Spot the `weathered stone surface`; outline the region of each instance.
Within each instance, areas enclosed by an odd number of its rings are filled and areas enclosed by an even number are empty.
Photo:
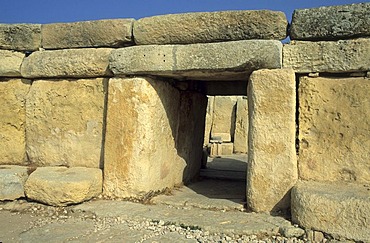
[[[79,78],[109,76],[113,75],[108,68],[109,62],[109,56],[112,49],[106,48],[90,49],[72,49],[49,51],[38,51],[33,53],[24,59],[21,69],[21,73],[23,77],[33,78],[44,77],[70,77]]]
[[[104,194],[111,197],[125,198],[129,197],[144,198],[147,193],[172,187],[182,182],[184,169],[186,165],[186,161],[178,155],[177,139],[180,109],[180,92],[163,80],[155,80],[148,78],[111,78],[109,82],[107,123],[104,162]]]
[[[370,219],[370,196],[369,185],[366,186],[348,183],[320,183],[311,181],[309,182],[300,182],[292,189],[292,221],[308,229],[312,229],[328,233],[334,236],[365,242],[370,239],[369,223]]]
[[[204,140],[204,144],[202,145],[206,146],[208,145],[210,140],[211,130],[213,119],[214,96],[207,96],[208,100],[206,112],[205,121],[205,127]]]
[[[23,53],[12,51],[4,50],[0,50],[0,76],[3,77],[19,77],[21,76],[20,72],[20,68],[24,57],[25,56]]]
[[[214,101],[214,107],[212,127],[211,133],[211,137],[212,137],[216,136],[213,134],[222,133],[230,133],[232,142],[234,138],[235,125],[236,109],[236,105],[237,97],[235,96],[215,96]]]
[[[295,108],[296,99],[295,82],[295,74],[293,70],[289,69],[282,69],[280,70],[261,70],[253,72],[250,78],[248,89],[249,130],[247,186],[247,201],[248,207],[257,212],[285,210],[290,207],[290,191],[296,182],[298,177],[296,152],[295,145]]]
[[[284,13],[275,11],[260,10],[258,11],[232,11],[174,14],[150,17],[140,19],[134,23],[134,33],[135,43],[139,45],[148,44],[187,44],[238,40],[255,39],[274,39],[278,40],[285,39],[287,27],[288,23]]]
[[[14,200],[24,196],[24,184],[27,179],[28,178],[27,167],[18,166],[14,165],[0,165],[0,200]]]
[[[330,72],[337,73],[341,72],[362,71],[370,70],[370,59],[368,58],[370,53],[370,39],[359,38],[359,39],[350,40],[330,41],[313,42],[303,41],[292,41],[290,44],[284,45],[283,52],[283,67],[288,68],[292,68],[299,73],[322,72]]]
[[[30,81],[22,79],[12,79],[8,80],[1,80],[0,83],[0,145],[0,164],[16,164],[20,165],[24,164],[26,155],[25,150],[25,136],[26,110],[25,105],[26,101],[26,97],[30,87]]]
[[[291,39],[310,40],[325,40],[349,38],[351,37],[370,36],[370,3],[358,3],[360,4],[355,4],[336,6],[331,6],[307,9],[299,9],[294,11],[293,15],[290,35]]]
[[[132,37],[132,27],[134,19],[109,19],[105,20],[88,21],[68,23],[62,23],[44,24],[41,29],[42,37],[42,47],[46,49],[78,48],[85,47],[122,47],[133,42]]]
[[[72,168],[62,167],[39,167],[30,175],[25,185],[25,193],[28,198],[50,205],[57,206],[64,206],[83,202],[99,195],[102,191],[102,170],[95,168],[73,167]]]
[[[70,166],[97,167],[101,166],[102,161],[103,121],[105,101],[105,95],[107,91],[107,79],[97,78],[98,79],[66,80],[38,80],[34,81],[27,98],[27,118],[26,122],[27,140],[27,153],[32,164],[40,166],[61,165]]]
[[[247,153],[248,151],[248,128],[249,124],[248,119],[248,104],[247,97],[238,97],[236,107],[235,129],[234,136],[234,152],[237,153]]]
[[[41,24],[0,24],[0,49],[6,49],[24,51],[34,51],[39,49],[41,45]]]
[[[238,41],[218,43],[183,45],[161,45],[135,46],[113,50],[110,59],[110,68],[115,75],[138,74],[144,74],[157,75],[169,77],[194,79],[203,80],[245,80],[248,75],[254,70],[264,68],[281,68],[282,45],[279,41],[269,40],[247,40],[245,41]]]
[[[230,132],[226,132],[228,133],[212,133],[211,140],[214,140],[222,142],[231,142],[231,137]]]
[[[370,88],[370,78],[317,78],[301,77],[299,87],[299,172],[300,178],[307,180],[324,181],[344,181],[363,182],[370,183],[370,172],[369,167],[370,149],[370,103],[368,99]]]
[[[204,95],[196,92],[188,91],[182,91],[181,94],[179,114],[179,122],[177,135],[176,148],[180,157],[186,161],[186,166],[183,172],[183,182],[186,183],[191,181],[199,173],[201,166],[203,138],[204,131],[205,117],[207,102],[207,97]]]

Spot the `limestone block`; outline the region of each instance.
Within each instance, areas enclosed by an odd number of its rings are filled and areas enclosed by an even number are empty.
[[[221,146],[221,155],[231,155],[233,154],[233,150],[234,146],[233,143],[224,143],[220,144]]]
[[[34,51],[39,49],[41,45],[41,24],[0,24],[0,49],[6,49],[22,51]]]
[[[25,196],[24,193],[24,184],[28,178],[27,167],[18,166],[14,165],[1,165],[0,168],[0,200],[14,200]]]
[[[310,40],[325,40],[340,39],[363,36],[370,36],[370,3],[361,3],[357,4],[353,4],[336,6],[331,6],[307,9],[301,9],[295,10],[293,15],[290,35],[291,39]]]
[[[80,203],[82,202],[98,196],[102,191],[102,170],[95,168],[73,167],[72,168],[62,167],[39,167],[30,175],[25,185],[25,194],[30,199],[54,206],[63,206]]]
[[[363,182],[370,183],[370,172],[369,167],[370,149],[370,104],[368,97],[370,90],[370,78],[317,78],[301,77],[299,85],[299,171],[300,178],[307,180],[324,181],[350,181],[362,183]]]
[[[234,139],[234,152],[237,153],[247,153],[248,151],[248,128],[249,124],[248,119],[248,104],[247,97],[238,97],[237,101],[236,110],[235,128]]]
[[[109,56],[112,49],[106,48],[92,48],[90,49],[72,49],[49,51],[38,51],[33,53],[24,59],[21,69],[21,73],[23,77],[35,78],[42,77],[66,77],[83,78],[92,77],[111,76],[112,74],[108,68],[109,62]]]
[[[296,126],[295,121],[296,107],[295,74],[293,70],[289,69],[282,69],[278,70],[260,70],[252,73],[248,86],[249,130],[247,188],[247,201],[248,207],[257,212],[266,211],[264,212],[286,210],[290,205],[290,190],[295,185],[298,176],[295,143]]]
[[[180,92],[165,81],[148,78],[112,78],[109,80],[108,107],[104,162],[104,194],[110,197],[129,198],[127,197],[144,198],[147,193],[173,187],[173,186],[182,182],[184,169],[186,165],[186,161],[178,155],[177,139],[180,109]]]
[[[211,140],[216,140],[222,142],[231,142],[231,137],[230,133],[212,133]]]
[[[231,139],[233,142],[234,137],[235,125],[236,105],[237,97],[235,96],[216,96],[214,100],[214,108],[212,128],[211,133],[211,137],[215,137],[215,134],[222,133],[227,133],[231,135]]]
[[[149,75],[156,75],[168,77],[196,79],[199,80],[245,80],[248,75],[254,70],[264,68],[281,68],[282,45],[279,41],[271,40],[246,40],[244,41],[238,41],[218,43],[183,45],[159,45],[137,46],[130,47],[113,50],[110,59],[110,68],[115,75],[125,75],[129,74],[136,75],[144,74]]]
[[[369,57],[370,51],[370,39],[360,38],[358,39],[334,41],[321,41],[317,42],[299,41],[292,41],[290,44],[284,45],[283,52],[283,67],[288,68],[292,68],[299,73],[324,72],[330,72],[334,73],[358,71],[365,71],[370,70],[370,61]]]
[[[26,152],[25,147],[25,142],[26,104],[26,97],[30,87],[30,81],[22,79],[12,79],[8,80],[4,80],[0,81],[0,147],[0,164],[16,164],[21,165],[25,163]]]
[[[0,76],[3,77],[19,77],[21,76],[20,69],[23,59],[25,55],[23,53],[12,51],[4,50],[0,50]]]
[[[186,161],[186,166],[183,172],[183,182],[186,183],[191,181],[197,174],[198,176],[201,166],[201,162],[203,154],[203,141],[205,117],[207,102],[207,97],[204,95],[196,92],[188,91],[182,91],[181,94],[179,114],[179,122],[177,136],[176,146],[178,153],[178,155]]]
[[[322,183],[310,181],[311,182],[300,182],[292,189],[292,218],[293,222],[298,224],[307,229],[312,229],[328,233],[334,236],[338,239],[348,239],[367,242],[370,238],[369,224],[370,218],[370,195],[369,186],[360,185],[349,183]]]
[[[41,29],[42,39],[42,47],[46,49],[80,48],[83,47],[122,47],[132,42],[132,27],[134,19],[107,19],[105,20],[88,21],[68,23],[62,23],[44,24]]]
[[[213,118],[213,110],[214,100],[214,96],[207,96],[208,100],[206,112],[205,123],[205,127],[204,142],[203,146],[208,146],[209,143],[211,130]]]
[[[237,40],[254,39],[274,39],[278,40],[285,39],[287,27],[287,20],[284,13],[275,11],[260,10],[258,11],[233,11],[211,12],[176,14],[157,16],[140,19],[134,23],[134,33],[135,43],[139,45],[152,44],[187,44],[211,42],[216,42]]]
[[[103,124],[105,104],[105,95],[107,91],[107,79],[98,78],[96,79],[66,80],[37,80],[33,82],[27,98],[27,118],[26,122],[27,140],[27,153],[31,163],[38,166],[51,166],[63,165],[73,167],[79,166],[86,167],[100,167],[102,160]]]

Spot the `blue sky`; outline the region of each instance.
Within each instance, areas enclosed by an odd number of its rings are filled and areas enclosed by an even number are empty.
[[[124,0],[1,0],[0,23],[42,23],[68,22],[115,18],[133,18],[137,19],[150,16],[172,13],[178,13],[208,11],[233,10],[250,10],[263,9],[284,11],[290,21],[293,9],[304,8],[309,8],[322,6],[348,4],[353,3],[368,2],[370,1],[342,0],[243,0],[132,0],[128,1]]]

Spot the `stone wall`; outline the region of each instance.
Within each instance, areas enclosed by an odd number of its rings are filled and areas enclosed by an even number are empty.
[[[303,226],[320,230],[321,226],[300,213],[299,206],[302,200],[297,198],[300,186],[291,193],[297,181],[324,183],[349,183],[362,187],[370,183],[369,163],[370,119],[368,98],[370,69],[370,3],[296,10],[290,25],[281,11],[233,11],[155,16],[138,20],[128,19],[105,20],[52,24],[0,24],[0,162],[2,170],[23,175],[17,182],[21,189],[26,180],[25,195],[35,200],[57,205],[62,200],[48,200],[48,195],[38,197],[32,182],[47,179],[48,170],[62,180],[79,180],[69,176],[90,172],[91,183],[99,185],[91,194],[67,200],[74,203],[91,198],[101,192],[110,197],[127,197],[144,198],[153,193],[190,181],[200,170],[203,139],[218,137],[234,143],[233,152],[248,153],[247,204],[254,211],[272,212],[289,210],[291,201],[293,220]],[[26,173],[18,173],[19,166],[28,167],[29,181]],[[288,34],[292,42],[283,45],[281,42]],[[216,95],[242,95],[238,98],[221,97]],[[18,198],[4,194],[0,200]],[[211,95],[209,107],[206,107],[206,95]],[[346,238],[363,240],[354,234]],[[219,112],[223,106],[227,107],[228,113]],[[74,170],[57,170],[58,166]]]

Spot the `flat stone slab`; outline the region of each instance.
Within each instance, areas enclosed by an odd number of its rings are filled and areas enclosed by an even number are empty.
[[[24,185],[28,177],[28,171],[27,167],[12,165],[0,165],[0,201],[3,200],[14,200],[25,196],[24,191]]]
[[[283,68],[293,68],[295,72],[299,73],[322,72],[336,73],[358,71],[365,71],[370,70],[370,60],[369,56],[370,50],[370,38],[358,38],[360,39],[333,41],[320,41],[316,42],[304,41],[293,41],[289,44],[283,46]]]
[[[69,168],[65,167],[39,167],[30,175],[26,183],[25,188],[26,196],[30,199],[54,206],[64,206],[83,202],[99,195],[102,191],[102,172],[100,169],[79,167],[73,167]]]
[[[305,182],[302,181],[295,186],[292,191],[292,216],[293,222],[297,223],[305,228],[317,230],[331,234],[336,237],[367,242],[370,238],[369,224],[370,220],[370,185],[368,184],[332,183],[320,183],[311,181]]]
[[[77,78],[81,77],[85,78],[90,77],[95,77],[112,76],[112,74],[108,68],[108,59],[112,49],[108,48],[91,48],[87,49],[71,49],[48,51],[40,51],[34,52],[29,56],[25,58],[22,64],[21,71],[22,76],[31,78],[50,77],[70,77]]]
[[[360,4],[355,4],[335,6],[331,6],[307,9],[299,9],[294,11],[292,21],[290,36],[292,40],[328,40],[348,38],[370,36],[370,3],[358,3]]]
[[[3,77],[19,77],[21,76],[20,69],[23,59],[25,55],[23,53],[19,52],[12,51],[6,50],[0,50],[0,76]]]
[[[42,25],[41,33],[42,35],[42,47],[46,49],[80,48],[85,47],[122,47],[133,42],[132,37],[132,26],[135,19],[107,19],[105,20],[88,21],[68,23],[60,23],[46,24]]]
[[[34,51],[41,47],[41,24],[0,24],[0,49],[16,50],[21,51]]]
[[[183,79],[212,80],[245,80],[248,75],[254,70],[264,68],[281,68],[282,45],[279,41],[271,40],[246,40],[239,41],[204,44],[180,45],[158,45],[136,46],[113,50],[110,59],[110,68],[115,75],[155,75]]]
[[[256,11],[233,11],[211,12],[190,13],[165,15],[143,18],[135,22],[133,31],[136,45],[158,44],[188,44],[212,42],[229,41],[253,39],[271,39],[280,40],[285,39],[287,31],[287,20],[283,12],[263,10]]]

